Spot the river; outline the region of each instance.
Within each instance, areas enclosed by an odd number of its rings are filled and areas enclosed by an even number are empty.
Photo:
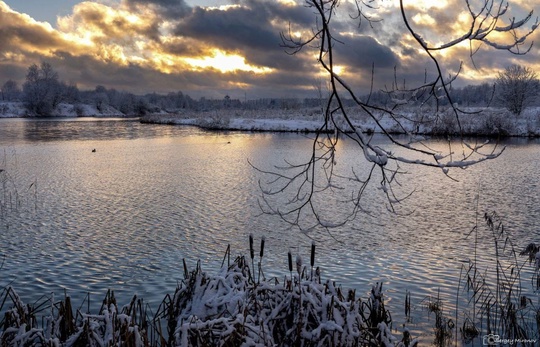
[[[193,127],[141,124],[135,119],[79,119],[0,119],[0,169],[4,169],[2,214],[0,220],[0,254],[4,256],[1,285],[11,284],[25,302],[31,303],[44,296],[69,294],[75,302],[81,302],[89,294],[94,302],[100,302],[108,289],[113,289],[120,304],[127,304],[135,293],[155,307],[168,293],[172,293],[183,275],[182,259],[192,268],[199,259],[204,270],[216,273],[229,243],[233,254],[248,253],[248,234],[253,233],[257,244],[264,235],[267,243],[263,265],[266,277],[288,275],[287,254],[289,250],[308,259],[311,242],[315,240],[317,247],[316,265],[321,267],[323,279],[331,279],[365,297],[375,282],[383,281],[387,304],[399,325],[405,322],[403,311],[405,294],[409,290],[417,316],[424,316],[425,297],[439,295],[449,307],[454,303],[461,269],[474,254],[474,238],[467,235],[479,219],[479,258],[489,263],[491,239],[481,218],[485,212],[496,211],[502,218],[506,230],[519,249],[531,242],[540,242],[540,141],[532,139],[510,139],[502,142],[507,148],[501,157],[464,170],[451,171],[456,181],[447,178],[438,170],[411,166],[403,180],[405,190],[414,189],[414,193],[393,213],[386,211],[385,198],[374,189],[366,197],[372,214],[359,216],[354,222],[332,231],[314,230],[306,234],[294,229],[275,216],[261,214],[259,206],[261,174],[251,167],[270,168],[287,160],[304,160],[312,143],[308,136],[286,133],[209,132]],[[346,166],[360,155],[352,143],[340,146],[340,166]],[[417,318],[411,330],[418,334],[429,334]],[[338,212],[339,206],[329,204],[327,213]]]

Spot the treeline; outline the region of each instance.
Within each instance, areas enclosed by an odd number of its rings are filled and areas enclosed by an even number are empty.
[[[227,95],[222,99],[208,99],[202,96],[198,101],[179,91],[162,94],[152,93],[144,95],[137,95],[99,85],[92,90],[80,91],[76,85],[66,83],[60,80],[58,74],[49,63],[42,62],[40,66],[35,64],[29,67],[24,84],[20,87],[15,81],[9,80],[4,83],[0,91],[0,101],[23,102],[29,113],[38,116],[52,116],[61,102],[76,105],[85,104],[93,106],[100,112],[107,113],[118,111],[126,115],[134,115],[139,116],[153,113],[166,112],[175,113],[183,110],[198,111],[206,111],[229,108],[254,110],[259,109],[276,109],[283,110],[321,107],[325,102],[319,98],[263,98],[248,100],[233,99]],[[386,107],[405,103],[412,106],[439,105],[443,106],[448,105],[449,101],[443,90],[432,91],[427,87],[409,91],[404,85],[402,88],[395,87],[390,91],[377,91],[363,97],[372,104]],[[507,106],[504,100],[504,88],[497,88],[500,83],[490,84],[485,83],[478,85],[471,85],[460,88],[447,87],[453,103],[463,107]],[[526,88],[537,93],[528,99],[529,104],[538,105],[537,88]],[[354,105],[353,100],[345,100],[346,104]]]

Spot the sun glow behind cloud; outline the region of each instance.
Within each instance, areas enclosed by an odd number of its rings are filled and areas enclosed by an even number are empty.
[[[189,64],[194,70],[209,69],[216,69],[223,73],[238,71],[246,71],[258,73],[268,73],[272,71],[272,69],[265,67],[259,67],[248,64],[242,56],[234,54],[228,54],[228,53],[218,49],[212,49],[211,55],[198,58],[183,58],[182,60]]]

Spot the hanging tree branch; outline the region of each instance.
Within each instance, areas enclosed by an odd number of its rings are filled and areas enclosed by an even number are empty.
[[[337,71],[335,46],[344,44],[338,39],[332,23],[339,4],[339,0],[305,0],[305,6],[315,12],[316,21],[311,36],[303,40],[293,38],[291,31],[281,35],[283,46],[289,54],[296,54],[304,49],[318,49],[317,61],[328,77],[329,94],[321,110],[324,120],[314,137],[309,157],[302,163],[288,163],[284,166],[268,170],[257,169],[270,180],[259,182],[263,193],[260,205],[264,212],[278,215],[287,222],[304,230],[319,226],[329,229],[344,225],[352,220],[361,212],[370,213],[362,204],[365,193],[372,181],[386,196],[390,210],[409,195],[400,196],[393,188],[400,185],[399,177],[404,173],[403,165],[417,165],[440,169],[443,175],[450,177],[449,170],[453,168],[464,168],[498,157],[505,148],[499,149],[495,146],[488,147],[486,143],[468,143],[461,139],[460,153],[456,153],[450,144],[445,152],[433,149],[403,123],[406,118],[398,112],[400,107],[422,94],[427,99],[433,98],[435,105],[434,113],[438,115],[441,110],[440,99],[446,99],[460,129],[460,115],[466,112],[459,109],[453,102],[449,89],[450,83],[458,77],[459,72],[445,80],[442,63],[435,54],[468,41],[482,43],[498,50],[505,50],[515,54],[526,54],[531,48],[532,43],[524,50],[519,49],[538,25],[538,19],[530,31],[519,36],[516,32],[532,19],[532,11],[522,20],[512,19],[509,24],[501,25],[502,17],[507,11],[509,5],[502,1],[482,0],[478,9],[474,11],[471,0],[464,1],[470,19],[470,25],[464,34],[443,44],[432,45],[411,25],[404,1],[400,0],[399,5],[403,23],[418,45],[432,63],[435,71],[435,77],[416,87],[400,89],[396,80],[391,90],[387,91],[392,101],[390,105],[381,105],[371,101],[370,95],[364,101]],[[356,163],[351,163],[348,173],[336,170],[338,144],[345,138],[356,145],[360,153]],[[353,110],[360,110],[371,119],[391,145],[382,145],[374,141],[372,135],[360,125],[354,122],[351,116]],[[356,1],[357,14],[348,18],[370,22],[370,26],[379,21],[365,12],[362,8],[377,11],[374,1],[364,2]],[[333,197],[333,201],[344,206],[339,216],[326,214],[321,212],[329,201],[329,197]],[[409,136],[401,137],[394,136],[381,117],[387,117]],[[512,35],[509,42],[496,42],[495,36],[508,32]],[[402,92],[405,99],[394,97]],[[355,169],[355,165],[362,167],[362,173]],[[372,68],[372,89],[375,64]],[[351,99],[355,106],[348,106]],[[471,49],[471,57],[476,53]]]

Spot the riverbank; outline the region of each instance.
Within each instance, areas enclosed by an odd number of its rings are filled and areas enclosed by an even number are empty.
[[[106,105],[98,109],[96,106],[88,104],[78,104],[61,103],[56,107],[53,117],[126,117],[128,116],[112,107]],[[28,111],[23,102],[18,101],[16,102],[4,102],[0,102],[0,118],[21,118],[35,117],[37,116]]]
[[[377,122],[366,114],[359,112],[350,115],[351,120],[355,127],[369,133],[382,133],[381,126],[388,132],[397,134],[410,133],[426,135],[502,136],[531,137],[540,137],[540,108],[528,108],[519,116],[515,116],[505,109],[499,108],[476,109],[472,108],[467,109],[468,114],[462,114],[459,119],[459,123],[452,111],[448,109],[436,114],[428,109],[413,108],[400,113],[398,117],[390,117],[382,114],[378,116]],[[141,122],[155,124],[186,125],[197,126],[208,130],[241,131],[303,132],[334,131],[331,123],[328,128],[322,128],[324,121],[323,115],[312,108],[302,110],[257,110],[251,111],[225,110],[202,112],[190,112],[174,114],[155,114],[141,117]],[[343,130],[348,128],[343,121],[340,126]]]
[[[525,109],[521,115],[517,116],[503,108],[465,108],[466,113],[461,114],[458,121],[451,109],[445,109],[437,113],[430,108],[415,107],[402,109],[392,117],[382,114],[376,115],[376,120],[364,113],[352,110],[349,116],[354,126],[368,133],[381,133],[381,125],[387,132],[399,134],[444,135],[540,137],[540,107],[530,107]],[[333,125],[323,129],[324,118],[319,109],[313,108],[287,110],[275,109],[249,110],[233,109],[224,109],[209,111],[198,111],[158,112],[140,117],[142,123],[197,126],[207,130],[267,132],[302,132],[333,131]],[[98,109],[95,105],[61,103],[55,111],[54,117],[133,117],[133,115],[127,115],[109,106],[103,106]],[[0,118],[32,117],[21,102],[0,102]],[[349,128],[342,119],[340,126],[343,130]]]

